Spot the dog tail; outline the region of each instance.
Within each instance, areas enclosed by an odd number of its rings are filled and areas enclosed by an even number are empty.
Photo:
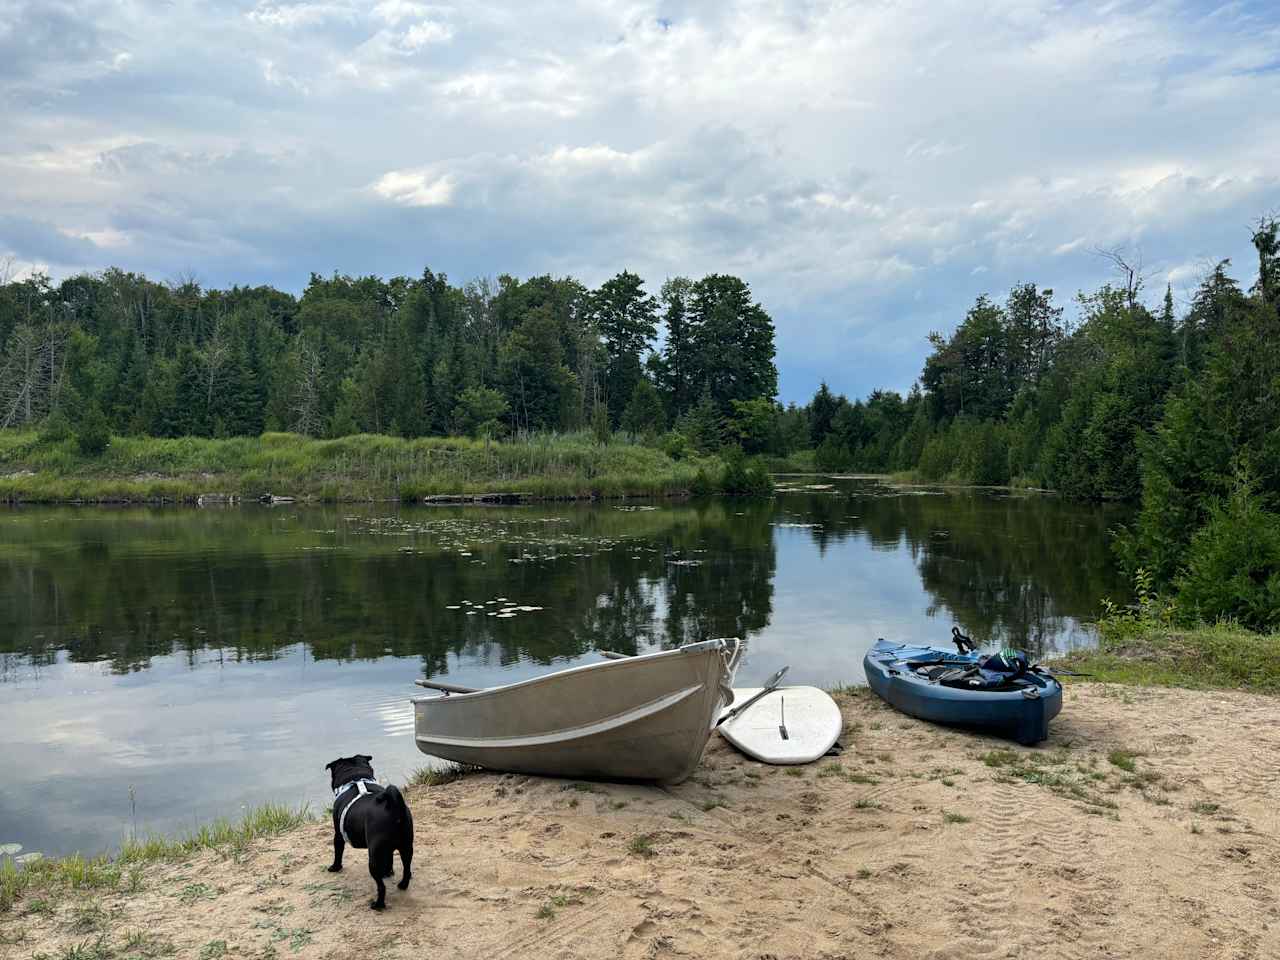
[[[397,822],[402,822],[407,819],[407,806],[401,792],[395,785],[390,784],[374,798],[376,803],[386,805],[395,817]]]

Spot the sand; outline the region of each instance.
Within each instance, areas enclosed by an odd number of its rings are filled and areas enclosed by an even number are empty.
[[[1057,957],[1280,958],[1280,775],[1280,699],[1241,694],[1073,685],[1050,741],[1036,750],[924,724],[890,711],[869,695],[839,697],[847,726],[842,757],[801,768],[768,767],[749,761],[714,737],[694,779],[669,789],[485,774],[406,793],[416,819],[415,878],[407,894],[390,887],[385,913],[367,908],[373,889],[362,851],[348,851],[345,871],[329,875],[330,828],[321,822],[257,844],[238,862],[209,852],[186,864],[149,866],[141,892],[61,899],[52,912],[4,915],[4,956],[58,955],[100,937],[116,955],[336,958],[872,958]],[[146,935],[124,949],[129,931]]]

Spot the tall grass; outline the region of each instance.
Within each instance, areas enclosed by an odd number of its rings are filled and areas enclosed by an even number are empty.
[[[1280,633],[1256,633],[1229,621],[1191,627],[1177,626],[1157,616],[1114,614],[1101,621],[1098,649],[1076,652],[1056,662],[1067,668],[1089,674],[1096,680],[1137,685],[1200,688],[1233,688],[1280,695]]]
[[[19,866],[9,858],[0,858],[0,914],[10,910],[19,898],[33,890],[49,893],[101,889],[116,890],[120,889],[135,890],[141,886],[141,865],[157,861],[181,861],[205,850],[214,850],[229,856],[242,854],[253,839],[282,834],[313,818],[307,806],[294,808],[276,804],[267,804],[250,810],[237,822],[219,820],[178,839],[151,837],[127,840],[116,857],[104,855],[88,858],[76,853],[68,857],[38,859]]]
[[[229,439],[115,437],[100,457],[82,456],[73,440],[43,440],[36,432],[0,431],[0,500],[32,502],[51,501],[186,501],[210,492],[249,497],[270,494],[328,500],[410,499],[449,494],[515,493],[535,498],[658,496],[689,492],[700,469],[716,474],[723,468],[717,457],[674,460],[662,450],[623,440],[599,445],[588,434],[540,435],[509,442],[486,442],[463,438],[404,438],[365,434],[325,440],[281,433]]]

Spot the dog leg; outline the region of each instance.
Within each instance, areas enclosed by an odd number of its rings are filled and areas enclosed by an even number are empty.
[[[386,889],[383,879],[388,873],[389,863],[392,856],[392,851],[381,846],[375,847],[371,846],[369,850],[369,871],[375,882],[377,889],[377,898],[369,904],[373,910],[384,910],[386,905]]]
[[[411,865],[413,854],[412,833],[408,832],[406,837],[402,841],[400,847],[400,852],[402,863],[402,879],[397,885],[400,890],[406,890],[410,884],[411,876]]]
[[[328,867],[328,872],[337,872],[341,871],[344,848],[345,844],[341,833],[335,830],[333,843],[334,847],[334,860],[332,865]]]

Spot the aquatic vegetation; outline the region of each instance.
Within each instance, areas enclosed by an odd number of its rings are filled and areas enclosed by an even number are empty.
[[[272,494],[326,501],[402,500],[499,495],[514,499],[542,499],[680,495],[690,493],[699,470],[721,471],[718,457],[674,460],[660,449],[622,441],[600,446],[582,435],[538,435],[512,442],[487,442],[458,437],[407,439],[378,435],[355,435],[329,441],[280,432],[230,439],[115,437],[99,456],[83,456],[70,441],[46,442],[33,432],[0,431],[0,501],[41,502],[93,501],[194,502],[204,494],[245,499]]]

